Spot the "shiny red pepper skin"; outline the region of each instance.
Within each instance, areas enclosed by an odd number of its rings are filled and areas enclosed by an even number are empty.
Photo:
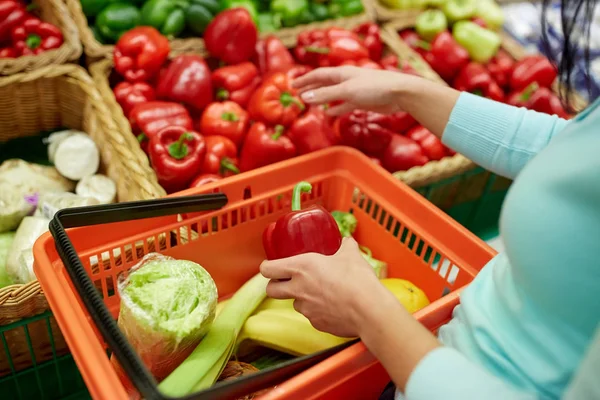
[[[120,74],[128,81],[132,82],[149,81],[158,73],[166,60],[170,51],[170,45],[168,39],[160,34],[155,28],[144,26],[131,29],[123,34],[116,44],[113,57],[115,69]]]
[[[379,70],[383,69],[381,65],[376,62],[369,59],[363,59],[358,61],[354,60],[348,60],[342,63],[341,65],[345,65],[356,66],[362,68],[372,69]]]
[[[492,78],[489,72],[482,64],[471,62],[463,67],[454,81],[454,88],[460,91],[464,91],[482,96],[497,101],[504,101],[504,92]]]
[[[311,107],[309,111],[295,121],[292,125],[287,135],[291,139],[300,155],[320,150],[337,144],[336,135],[324,111],[321,107]]]
[[[284,130],[282,126],[278,126],[274,128],[268,127],[264,124],[260,122],[255,122],[250,129],[248,133],[243,147],[242,147],[239,166],[241,172],[252,170],[264,166],[292,158],[296,155],[296,148],[288,136],[283,135]]]
[[[250,62],[244,62],[236,65],[222,67],[214,71],[211,76],[213,88],[216,90],[216,99],[221,101],[226,100],[230,100],[238,104],[242,107],[246,107],[252,95],[260,83],[261,79],[259,72],[256,66]]]
[[[417,122],[409,113],[401,111],[393,114],[390,114],[386,124],[384,122],[384,126],[396,133],[402,134],[407,132],[411,128],[417,124]]]
[[[364,45],[369,52],[369,56],[371,60],[375,61],[379,61],[382,57],[384,46],[380,34],[380,29],[378,25],[374,23],[369,22],[363,24],[359,26],[353,30],[363,41]]]
[[[413,50],[422,56],[424,56],[430,49],[430,45],[425,41],[413,30],[408,29],[399,33],[399,37]]]
[[[363,44],[360,38],[354,33],[350,31],[338,28],[330,28],[323,32],[315,31],[309,31],[301,33],[298,37],[298,43],[295,52],[296,57],[301,63],[316,67],[338,66],[347,61],[352,60],[356,61],[369,58],[369,51]]]
[[[268,36],[268,37],[257,42],[256,47],[255,62],[261,75],[266,75],[270,73],[284,71],[288,70],[296,64],[290,52],[281,41],[280,39],[274,36]]]
[[[0,58],[13,58],[17,57],[17,53],[16,52],[13,48],[7,47],[5,48],[0,48]]]
[[[216,15],[206,28],[204,35],[204,39],[206,47],[209,53],[227,64],[236,64],[250,60],[254,54],[258,36],[257,29],[248,11],[242,7],[237,7],[223,11]]]
[[[356,110],[351,113],[345,115],[339,118],[335,124],[341,139],[341,144],[355,148],[371,156],[380,156],[388,146],[395,133],[387,127],[390,126],[390,116],[363,110]]]
[[[508,53],[503,50],[499,50],[495,57],[488,63],[487,68],[490,73],[491,77],[495,80],[498,85],[503,88],[507,88],[509,84],[515,65],[515,61]]]
[[[397,56],[393,54],[389,54],[391,55],[386,56],[381,59],[380,63],[383,68],[384,69],[392,71],[399,71],[408,74],[419,76],[419,74],[413,67],[409,61],[403,60],[399,60]]]
[[[431,43],[431,50],[425,54],[424,58],[434,70],[442,78],[448,82],[452,80],[467,63],[468,65],[470,58],[468,52],[455,41],[450,32],[445,31],[438,34]]]
[[[523,90],[513,92],[508,98],[507,103],[514,106],[522,107],[551,115],[556,115],[561,118],[570,119],[570,115],[565,110],[559,98],[549,89],[544,87],[540,87],[534,82]]]
[[[297,78],[304,75],[309,72],[313,70],[313,68],[309,66],[305,65],[295,65],[283,71],[291,83],[292,82]],[[265,79],[269,78],[277,72],[265,75]]]
[[[157,101],[152,101],[139,104],[133,107],[129,115],[129,120],[133,133],[137,135],[138,139],[143,150],[147,152],[148,140],[155,136],[161,130],[170,126],[180,126],[188,130],[193,130],[193,122],[186,108],[180,104],[176,103]]]
[[[36,55],[46,51],[59,48],[63,43],[64,40],[61,31],[55,26],[49,23],[44,22],[37,18],[30,17],[25,19],[20,25],[14,28],[11,34],[12,46],[18,56],[29,55]]]
[[[206,145],[203,137],[199,133],[177,126],[170,126],[163,129],[150,139],[149,150],[149,156],[151,164],[156,173],[159,183],[169,194],[187,188],[198,174],[203,163],[206,152]]]
[[[307,253],[317,253],[329,256],[334,254],[339,250],[342,240],[337,223],[330,213],[321,206],[315,205],[301,210],[301,196],[303,192],[310,192],[312,186],[307,182],[300,182],[294,188],[292,199],[292,211],[281,217],[275,222],[269,225],[263,234],[263,245],[267,258],[271,260],[285,258]]]
[[[233,142],[237,147],[241,147],[248,129],[249,123],[249,118],[248,113],[237,104],[231,101],[219,103],[213,103],[206,108],[202,115],[200,123],[200,132],[205,136],[222,136],[227,138]]]
[[[253,120],[260,121],[274,125],[290,126],[302,112],[305,107],[301,100],[297,95],[295,90],[291,86],[291,82],[286,73],[282,72],[278,72],[273,74],[260,85],[251,98],[248,109],[250,115]]]
[[[222,177],[218,175],[214,174],[203,174],[196,177],[189,186],[189,188],[195,188],[200,187],[207,184],[219,181],[223,178]]]
[[[130,112],[136,105],[155,100],[156,95],[152,86],[144,82],[133,83],[127,82],[121,82],[114,87],[113,92],[117,101],[123,110],[126,117],[129,117]]]
[[[181,55],[174,58],[169,65],[159,77],[156,91],[159,98],[181,103],[191,107],[196,111],[200,111],[213,101],[213,89],[211,79],[211,73],[203,57],[196,55]]]
[[[512,90],[520,90],[524,89],[531,84],[535,82],[541,87],[546,87],[550,88],[557,76],[557,70],[547,58],[543,56],[527,56],[518,62],[514,67],[510,81],[510,86]]]
[[[24,7],[20,2],[13,0],[0,0],[0,42],[6,42],[10,41],[10,35],[14,29],[21,25],[22,22],[31,17]]]
[[[428,160],[420,146],[414,140],[398,134],[395,134],[391,140],[382,157],[381,158],[383,167],[392,173],[399,171],[404,171],[416,166],[421,166],[426,164]]]
[[[221,136],[209,136],[204,138],[206,145],[206,154],[201,169],[204,174],[217,174],[224,177],[239,173],[237,155],[238,150],[236,145],[228,138]]]
[[[407,132],[405,136],[418,143],[422,150],[429,160],[440,160],[448,155],[445,147],[439,139],[430,131],[424,127],[420,126],[416,126]]]

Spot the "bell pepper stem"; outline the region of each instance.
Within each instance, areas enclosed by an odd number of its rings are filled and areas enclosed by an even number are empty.
[[[138,141],[138,143],[142,143],[147,140],[148,140],[148,136],[143,133],[140,133],[136,138]]]
[[[26,9],[27,12],[31,12],[37,9],[38,7],[38,5],[34,3],[30,3],[32,4],[27,5],[25,9]]]
[[[483,91],[480,89],[474,89],[471,93],[475,95],[483,97]]]
[[[229,99],[229,93],[226,89],[222,88],[219,88],[216,93],[216,96],[217,100],[224,101]]]
[[[280,100],[281,104],[285,107],[288,107],[294,104],[302,110],[304,110],[305,107],[303,103],[292,95],[291,93],[287,92],[283,92],[280,96]]]
[[[305,51],[311,53],[325,54],[329,54],[330,53],[330,49],[329,48],[321,47],[307,46],[309,47],[305,47]]]
[[[431,44],[423,40],[418,40],[415,42],[415,46],[422,49],[427,51],[431,50]]]
[[[193,136],[187,132],[184,132],[179,138],[177,142],[171,143],[168,147],[168,151],[171,157],[176,158],[174,159],[180,160],[186,157],[188,153],[188,147],[184,141],[193,139]]]
[[[274,140],[277,140],[283,135],[284,131],[284,127],[281,125],[276,125],[274,129],[274,134],[270,137]]]
[[[524,102],[528,101],[533,93],[539,89],[539,86],[537,82],[533,82],[523,90],[523,91],[519,97],[522,102]]]
[[[35,34],[31,34],[27,37],[26,42],[26,44],[29,49],[37,49],[41,44],[42,40],[40,36]]]
[[[301,211],[301,197],[302,193],[310,193],[312,189],[312,185],[306,181],[302,181],[295,185],[293,190],[292,195],[291,205],[292,211]]]
[[[231,112],[223,112],[221,116],[221,119],[225,121],[234,122],[238,121],[239,119],[237,115],[235,113]]]
[[[223,158],[221,161],[221,169],[222,173],[226,171],[229,171],[235,173],[233,174],[238,174],[241,172],[240,171],[236,165],[228,158]]]

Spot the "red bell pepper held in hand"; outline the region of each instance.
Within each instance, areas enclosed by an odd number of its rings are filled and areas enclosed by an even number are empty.
[[[439,139],[429,130],[422,126],[416,126],[406,133],[406,137],[411,139],[418,143],[422,150],[429,160],[440,160],[448,155],[445,147]]]
[[[194,179],[194,181],[190,184],[189,188],[195,188],[200,187],[204,185],[222,180],[222,177],[218,175],[214,174],[203,174]]]
[[[319,107],[311,107],[308,112],[295,121],[288,132],[288,136],[294,144],[297,150],[300,155],[320,150],[337,144],[336,135],[323,109]]]
[[[263,245],[267,258],[271,260],[285,258],[307,253],[317,253],[329,256],[334,254],[339,250],[342,240],[337,223],[330,213],[321,206],[315,205],[305,209],[301,210],[301,193],[308,193],[313,189],[309,182],[300,182],[293,188],[292,201],[292,211],[268,226],[263,235]]]
[[[518,62],[514,67],[510,81],[510,86],[512,90],[521,90],[535,82],[541,87],[551,87],[557,76],[557,70],[546,57],[537,55],[533,56],[527,56]]]
[[[116,43],[113,57],[114,59],[115,70],[121,74],[126,80],[131,82],[150,81],[160,70],[167,58],[170,51],[170,47],[168,39],[160,34],[160,32],[154,28],[146,26],[140,26],[132,29],[124,33]]]
[[[300,98],[296,95],[296,91],[292,89],[290,80],[285,73],[281,72],[272,75],[262,83],[253,95],[250,101],[248,109],[250,115],[252,119],[265,122],[274,125],[279,125],[288,126],[292,124],[304,109],[305,107]]]
[[[264,124],[260,122],[255,122],[251,127],[247,135],[243,146],[241,152],[239,167],[240,171],[244,172],[292,158],[296,155],[296,149],[290,138],[283,136],[284,131],[284,127],[279,125],[274,128],[268,127]]]
[[[511,78],[515,65],[515,61],[513,59],[508,53],[503,50],[499,50],[495,57],[487,64],[487,68],[492,78],[500,87],[504,88],[508,87],[509,82]]]
[[[206,151],[206,147],[204,139],[199,133],[176,126],[170,126],[160,131],[150,139],[149,150],[149,155],[151,164],[156,173],[159,183],[168,193],[175,192],[187,188],[192,181],[198,174],[203,163]]]
[[[444,80],[449,81],[453,79],[465,65],[469,63],[470,58],[469,53],[456,42],[449,31],[445,31],[436,36],[431,43],[431,50],[425,54],[424,58],[430,65]]]
[[[46,51],[59,48],[63,43],[63,36],[60,30],[55,26],[49,23],[40,20],[36,18],[28,18],[13,30],[11,36],[12,42],[12,46],[18,56],[27,55],[36,55]]]
[[[205,136],[222,136],[227,138],[233,142],[236,146],[241,147],[248,129],[249,120],[248,113],[237,104],[230,101],[220,103],[213,103],[207,107],[202,115],[200,123],[200,132]]]
[[[0,0],[0,42],[7,42],[13,30],[22,24],[22,22],[31,17],[23,5],[19,1],[11,0]]]
[[[295,65],[294,59],[289,51],[281,41],[280,39],[274,36],[270,36],[257,42],[255,60],[261,75],[265,75],[270,73],[288,70]]]
[[[257,29],[248,11],[243,6],[226,10],[216,15],[206,28],[204,35],[204,39],[206,47],[210,54],[222,61],[228,64],[237,64],[251,59],[255,52],[258,35]]]
[[[330,28],[325,31],[309,31],[301,33],[298,37],[298,43],[295,52],[296,57],[301,63],[316,67],[338,66],[347,61],[352,60],[356,61],[369,58],[369,52],[360,39],[356,34],[350,31],[338,28]]]
[[[421,166],[427,163],[428,159],[419,145],[413,140],[404,136],[396,134],[391,140],[382,157],[382,164],[385,169],[392,173],[399,171],[404,171],[416,166]]]
[[[369,52],[369,56],[371,60],[375,61],[379,61],[382,57],[384,46],[380,34],[380,29],[378,25],[374,23],[369,22],[363,24],[359,26],[353,30],[363,41],[364,45]]]
[[[471,62],[464,66],[459,73],[454,82],[454,88],[460,91],[464,91],[475,94],[497,101],[504,101],[504,92],[492,78],[489,72],[482,64]]]
[[[399,37],[413,50],[422,56],[424,56],[431,48],[430,44],[422,39],[414,30],[408,29],[399,33]]]
[[[567,119],[571,118],[565,110],[560,100],[550,89],[543,87],[539,87],[537,83],[534,82],[522,91],[517,91],[511,94],[508,98],[507,103],[514,106],[522,107],[551,115],[556,115],[561,118]]]
[[[238,149],[234,142],[227,138],[222,136],[209,136],[204,138],[206,145],[206,155],[201,169],[204,174],[217,174],[223,176],[228,176],[240,173],[240,172],[237,166],[237,155]]]
[[[216,99],[220,101],[226,100],[230,100],[238,104],[243,107],[247,106],[250,99],[255,90],[261,82],[261,78],[258,70],[256,66],[250,62],[245,62],[235,65],[222,67],[212,72],[211,78],[213,87],[216,91]]]
[[[358,149],[368,155],[379,156],[387,147],[395,133],[387,127],[390,123],[390,116],[363,110],[356,110],[339,118],[335,124],[340,136],[342,144]]]
[[[144,82],[133,83],[127,82],[122,82],[113,88],[113,92],[117,101],[122,108],[126,117],[129,117],[130,112],[136,105],[155,100],[155,92],[153,87]]]
[[[174,58],[165,70],[160,74],[156,90],[159,98],[165,99],[176,102],[182,103],[191,107],[196,111],[200,111],[213,101],[213,91],[211,79],[211,73],[203,57],[196,55],[181,55]]]
[[[193,130],[193,122],[186,108],[180,104],[176,103],[157,101],[152,101],[139,104],[133,107],[129,115],[129,120],[133,133],[137,135],[138,140],[143,150],[147,153],[148,140],[155,136],[158,132],[167,127],[174,126],[178,126],[182,127],[186,130]]]

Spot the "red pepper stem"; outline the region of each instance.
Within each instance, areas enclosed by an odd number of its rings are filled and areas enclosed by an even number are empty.
[[[231,159],[227,158],[223,158],[221,161],[221,168],[222,172],[229,171],[235,173],[233,174],[238,174],[241,172],[240,171],[237,166],[233,163]]]
[[[533,93],[539,89],[539,86],[537,82],[533,82],[523,90],[523,91],[519,97],[522,102],[524,102],[528,101]]]
[[[216,93],[216,99],[221,101],[228,100],[229,98],[229,93],[226,89],[222,88],[219,88]]]
[[[330,49],[325,47],[321,47],[307,46],[309,47],[305,47],[305,51],[309,53],[328,54],[330,53]]]
[[[277,140],[283,135],[284,131],[284,127],[281,125],[276,125],[274,129],[274,134],[270,137],[274,140]]]
[[[415,46],[418,48],[420,48],[427,51],[431,50],[431,46],[430,43],[427,42],[422,40],[418,40],[415,42]]]
[[[292,211],[301,211],[301,197],[302,193],[310,193],[312,189],[312,185],[306,181],[302,181],[295,185],[293,190],[292,195],[291,205]]]
[[[239,120],[238,116],[234,113],[232,112],[223,112],[221,115],[221,119],[225,121],[234,122],[235,122]]]
[[[140,133],[137,137],[138,143],[142,143],[148,139],[147,135],[143,133]]]
[[[188,153],[188,146],[183,142],[193,139],[193,137],[189,132],[184,132],[179,138],[177,142],[171,143],[168,147],[168,151],[171,157],[175,159],[180,160],[186,157]]]
[[[26,40],[26,44],[29,49],[37,49],[41,44],[42,40],[40,36],[35,34],[29,34]]]
[[[288,107],[294,104],[303,111],[305,107],[303,103],[292,95],[291,93],[287,92],[283,92],[280,96],[280,100],[281,104],[285,107]]]

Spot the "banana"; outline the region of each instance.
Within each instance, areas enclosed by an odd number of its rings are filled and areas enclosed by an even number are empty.
[[[282,300],[270,298],[266,298],[256,310],[255,314],[262,311],[269,309],[289,309],[294,310],[293,306],[294,300],[292,299],[288,299]]]
[[[338,337],[315,329],[305,317],[293,309],[285,308],[275,308],[273,309],[264,309],[247,319],[238,339],[238,346],[249,340],[252,343],[296,356],[307,355],[333,347],[346,342],[351,339]]]

